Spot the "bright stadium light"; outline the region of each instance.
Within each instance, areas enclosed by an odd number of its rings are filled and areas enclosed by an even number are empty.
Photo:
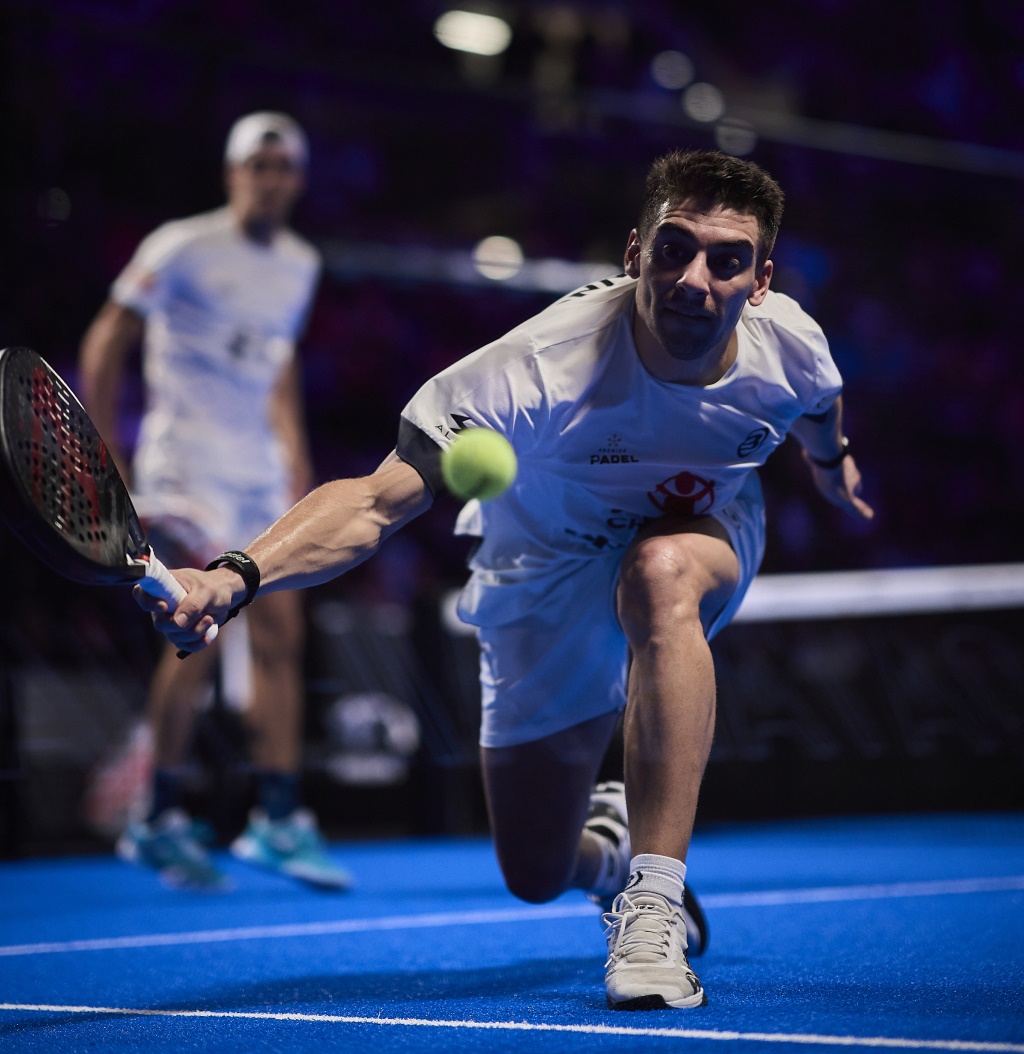
[[[725,114],[725,100],[721,91],[713,85],[703,82],[699,82],[689,86],[683,94],[682,101],[683,109],[691,119],[704,123],[710,123],[716,121]]]
[[[660,87],[670,90],[680,90],[693,81],[695,73],[694,62],[685,54],[677,50],[666,50],[655,55],[650,64],[650,71],[653,79]]]
[[[485,277],[498,281],[503,281],[513,277],[522,269],[524,259],[521,247],[515,240],[501,236],[490,236],[480,241],[475,247],[472,254],[473,263],[479,273]]]
[[[443,45],[451,49],[479,55],[492,56],[500,54],[506,50],[511,42],[512,34],[510,25],[499,17],[456,9],[447,11],[438,18],[433,27],[434,36]]]

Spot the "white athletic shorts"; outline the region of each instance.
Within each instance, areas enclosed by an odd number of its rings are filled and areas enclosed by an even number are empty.
[[[607,713],[625,708],[628,645],[616,613],[616,592],[623,551],[610,554],[562,560],[539,581],[531,614],[504,625],[477,627],[481,653],[482,718],[480,742],[483,747],[502,747],[533,741]],[[731,621],[760,565],[764,553],[765,529],[763,497],[756,473],[752,472],[738,495],[714,517],[725,527],[740,564],[739,582],[733,596],[712,623],[708,640]]]

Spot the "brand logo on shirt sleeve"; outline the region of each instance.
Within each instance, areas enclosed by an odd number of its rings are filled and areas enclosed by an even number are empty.
[[[737,455],[742,458],[745,458],[758,449],[769,435],[768,429],[764,427],[760,427],[750,432],[740,444],[737,449]]]
[[[451,425],[443,424],[437,424],[433,427],[445,438],[451,440],[456,435],[465,430],[468,422],[472,419],[467,415],[452,412],[449,416],[451,420]]]

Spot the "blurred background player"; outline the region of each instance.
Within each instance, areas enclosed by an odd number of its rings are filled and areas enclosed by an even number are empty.
[[[305,134],[288,115],[261,111],[240,118],[230,130],[225,153],[226,206],[164,225],[144,239],[85,336],[79,355],[84,402],[124,472],[116,422],[120,384],[129,352],[141,342],[145,406],[130,476],[134,499],[162,557],[206,563],[232,539],[253,537],[308,491],[312,481],[294,346],[306,319],[321,268],[318,252],[285,224],[304,187],[308,152]],[[281,591],[248,610],[246,619],[227,627],[228,646],[247,635],[252,677],[246,715],[259,798],[245,831],[230,846],[236,856],[328,888],[345,888],[351,879],[326,856],[313,815],[300,806],[302,612],[298,593]],[[130,821],[117,842],[119,856],[153,867],[172,884],[206,887],[224,886],[224,877],[212,864],[182,806],[184,769],[196,713],[224,647],[219,646],[185,663],[169,645],[162,654],[151,683],[146,713],[154,754],[151,800],[143,816]]]

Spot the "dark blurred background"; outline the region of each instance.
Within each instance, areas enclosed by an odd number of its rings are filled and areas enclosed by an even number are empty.
[[[847,430],[878,519],[867,528],[819,499],[792,443],[763,472],[769,513],[768,573],[1018,561],[1024,527],[1024,374],[1017,331],[1024,209],[1024,5],[1010,0],[884,4],[876,0],[800,0],[759,9],[650,0],[511,0],[489,3],[226,0],[3,0],[0,9],[0,74],[4,122],[0,225],[4,255],[0,343],[32,345],[73,383],[78,341],[140,239],[160,223],[220,205],[223,141],[234,118],[255,108],[288,110],[311,136],[310,186],[294,225],[321,248],[328,264],[302,353],[309,424],[319,480],[370,471],[393,446],[399,409],[426,377],[539,310],[586,275],[617,271],[650,160],[673,147],[716,147],[754,159],[775,174],[788,196],[772,287],[795,296],[823,325],[846,383]],[[831,810],[1024,807],[1024,675],[1020,611],[732,627],[716,645],[723,714],[701,814],[708,819]],[[445,616],[466,549],[449,535],[457,508],[446,499],[354,574],[310,594],[308,785],[328,829],[340,834],[474,830],[484,825],[473,754],[476,714],[473,644]],[[89,774],[115,750],[140,707],[156,641],[126,596],[60,583],[4,534],[0,539],[4,665],[0,774],[6,852],[54,851],[104,844],[81,814]],[[512,32],[506,50],[490,57],[445,47],[434,29],[449,7],[500,16]],[[196,794],[226,802],[238,740],[230,717],[209,721]],[[508,279],[486,278],[471,263],[475,246],[494,235],[518,242],[526,263]],[[415,717],[419,745],[398,746],[396,701]],[[388,774],[337,759],[374,753],[403,758]],[[135,381],[120,425],[129,443],[136,425],[141,392]]]

